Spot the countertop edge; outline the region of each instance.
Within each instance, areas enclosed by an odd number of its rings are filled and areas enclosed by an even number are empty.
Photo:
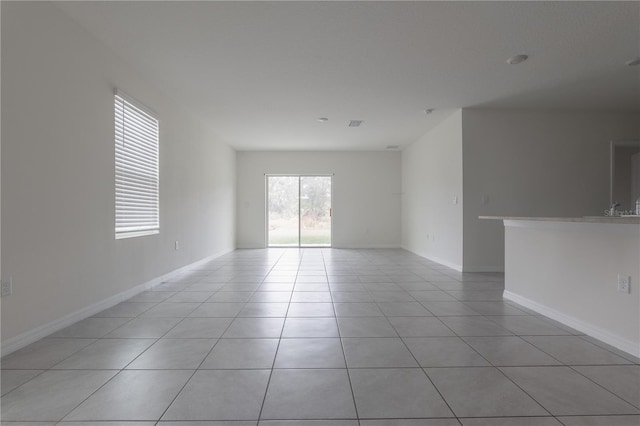
[[[486,220],[492,220],[533,221],[556,222],[592,223],[604,223],[627,224],[640,224],[640,216],[628,216],[624,217],[616,216],[602,216],[566,217],[525,217],[503,216],[479,216],[479,219]]]

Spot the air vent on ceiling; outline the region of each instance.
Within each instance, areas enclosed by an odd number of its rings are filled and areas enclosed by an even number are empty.
[[[362,124],[363,120],[351,120],[349,124],[349,127],[358,127]]]
[[[389,145],[384,149],[389,150],[396,150],[400,148],[400,146],[398,145]]]

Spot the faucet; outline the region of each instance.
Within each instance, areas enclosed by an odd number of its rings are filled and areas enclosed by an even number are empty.
[[[611,206],[610,210],[609,211],[609,216],[617,216],[617,213],[616,208],[620,206],[620,203],[614,202]]]

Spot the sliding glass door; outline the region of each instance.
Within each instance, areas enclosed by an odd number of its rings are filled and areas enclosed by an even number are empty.
[[[332,176],[267,176],[267,230],[268,246],[321,247],[331,246],[331,196]]]

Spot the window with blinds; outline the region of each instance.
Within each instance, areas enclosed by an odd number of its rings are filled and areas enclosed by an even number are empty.
[[[119,92],[115,97],[115,235],[116,239],[132,237],[159,233],[159,121],[150,113],[133,103]]]

